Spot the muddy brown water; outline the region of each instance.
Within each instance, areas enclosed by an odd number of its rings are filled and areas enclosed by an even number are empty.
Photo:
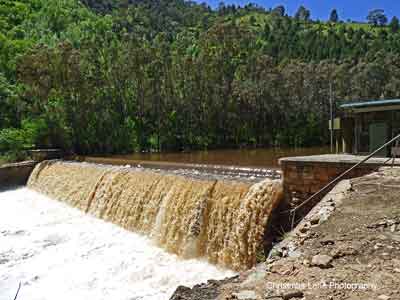
[[[316,147],[312,148],[280,148],[258,149],[239,149],[223,150],[197,151],[185,153],[137,153],[125,155],[119,155],[107,156],[107,158],[111,158],[129,161],[141,161],[164,162],[176,163],[193,164],[219,165],[248,167],[279,168],[278,160],[283,157],[298,156],[325,154],[329,153],[329,148],[323,147]]]
[[[125,155],[79,157],[79,160],[88,162],[104,164],[119,165],[129,165],[135,167],[141,167],[156,170],[167,170],[181,175],[205,177],[210,179],[215,177],[219,179],[223,178],[228,179],[257,181],[263,178],[280,178],[279,159],[283,157],[299,156],[323,154],[329,153],[329,148],[323,147],[316,147],[312,148],[284,148],[223,150],[197,151],[186,153],[136,153]]]
[[[236,270],[247,270],[256,264],[258,251],[262,242],[266,225],[274,209],[281,201],[283,194],[283,188],[280,181],[267,179],[254,184],[216,180],[197,180],[180,176],[160,174],[145,170],[125,167],[104,166],[93,164],[59,161],[52,160],[39,163],[29,178],[28,187],[78,208],[97,217],[116,224],[128,230],[149,236],[159,246],[183,258],[193,258],[204,257],[211,263]]]

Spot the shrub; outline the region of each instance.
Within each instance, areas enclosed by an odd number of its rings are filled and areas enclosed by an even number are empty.
[[[23,121],[22,122],[22,129],[25,142],[25,146],[30,148],[40,146],[43,142],[48,136],[49,134],[49,130],[45,120],[40,118],[38,119],[27,119]]]
[[[42,119],[28,119],[23,121],[22,120],[21,128],[8,128],[0,130],[0,160],[4,162],[12,162],[24,160],[28,157],[27,149],[35,147],[35,146],[48,136],[48,128],[46,122]]]
[[[27,155],[27,151],[24,151],[26,140],[25,141],[24,131],[20,129],[10,128],[0,130],[0,161],[5,162],[11,162],[20,161],[26,159]]]
[[[11,128],[8,128],[0,130],[0,152],[14,151],[18,151],[24,149],[25,143],[25,138],[24,131],[20,129]]]
[[[21,151],[9,151],[1,155],[0,153],[0,165],[2,165],[4,163],[9,163],[21,161],[26,160],[28,159],[29,155],[27,151],[19,150]]]

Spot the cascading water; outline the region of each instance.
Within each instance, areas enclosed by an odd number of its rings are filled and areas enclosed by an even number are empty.
[[[256,263],[256,253],[262,243],[265,226],[272,211],[281,199],[282,189],[280,182],[268,180],[252,185],[245,183],[214,180],[201,180],[122,167],[99,166],[94,164],[50,161],[39,164],[32,173],[28,183],[29,187],[80,209],[97,217],[121,226],[126,229],[149,236],[161,247],[184,258],[206,257],[212,263],[238,270],[250,268]]]
[[[125,230],[116,225],[99,219],[73,208],[62,202],[56,201],[27,188],[0,192],[0,300],[14,299],[19,286],[18,300],[85,300],[89,299],[104,300],[168,300],[179,285],[191,287],[211,279],[222,279],[233,276],[234,272],[209,264],[202,259],[185,260],[170,254],[157,247],[148,237]]]

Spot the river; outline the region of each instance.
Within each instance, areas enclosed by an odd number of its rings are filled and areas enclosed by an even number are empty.
[[[267,178],[277,179],[281,177],[280,173],[279,159],[285,157],[315,155],[325,154],[329,153],[329,148],[325,147],[315,147],[313,148],[280,148],[258,149],[239,149],[217,150],[185,152],[159,153],[135,153],[124,155],[118,155],[75,157],[75,159],[92,163],[112,165],[123,165],[151,169],[156,171],[165,170],[179,175],[209,179],[223,179],[232,180],[251,181],[255,182]]]
[[[45,300],[56,299],[60,300],[111,299],[126,300],[130,299],[143,300],[168,299],[179,285],[191,286],[212,279],[222,279],[235,273],[218,268],[200,259],[184,260],[153,245],[151,239],[87,215],[58,201],[53,200],[27,188],[0,192],[0,300],[13,300],[20,282],[22,284],[17,300]]]
[[[277,148],[255,149],[239,149],[217,150],[170,153],[136,153],[125,155],[117,155],[107,156],[107,158],[113,158],[126,161],[128,163],[131,161],[141,161],[164,162],[194,164],[223,165],[249,167],[277,168],[279,167],[278,160],[283,157],[312,155],[325,154],[329,153],[329,147],[314,147],[312,148]]]

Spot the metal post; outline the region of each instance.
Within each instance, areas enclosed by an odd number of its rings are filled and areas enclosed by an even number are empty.
[[[330,132],[330,152],[333,153],[334,135],[334,128],[333,111],[333,105],[332,88],[332,82],[330,78],[329,88],[330,90],[330,121],[331,125]]]

